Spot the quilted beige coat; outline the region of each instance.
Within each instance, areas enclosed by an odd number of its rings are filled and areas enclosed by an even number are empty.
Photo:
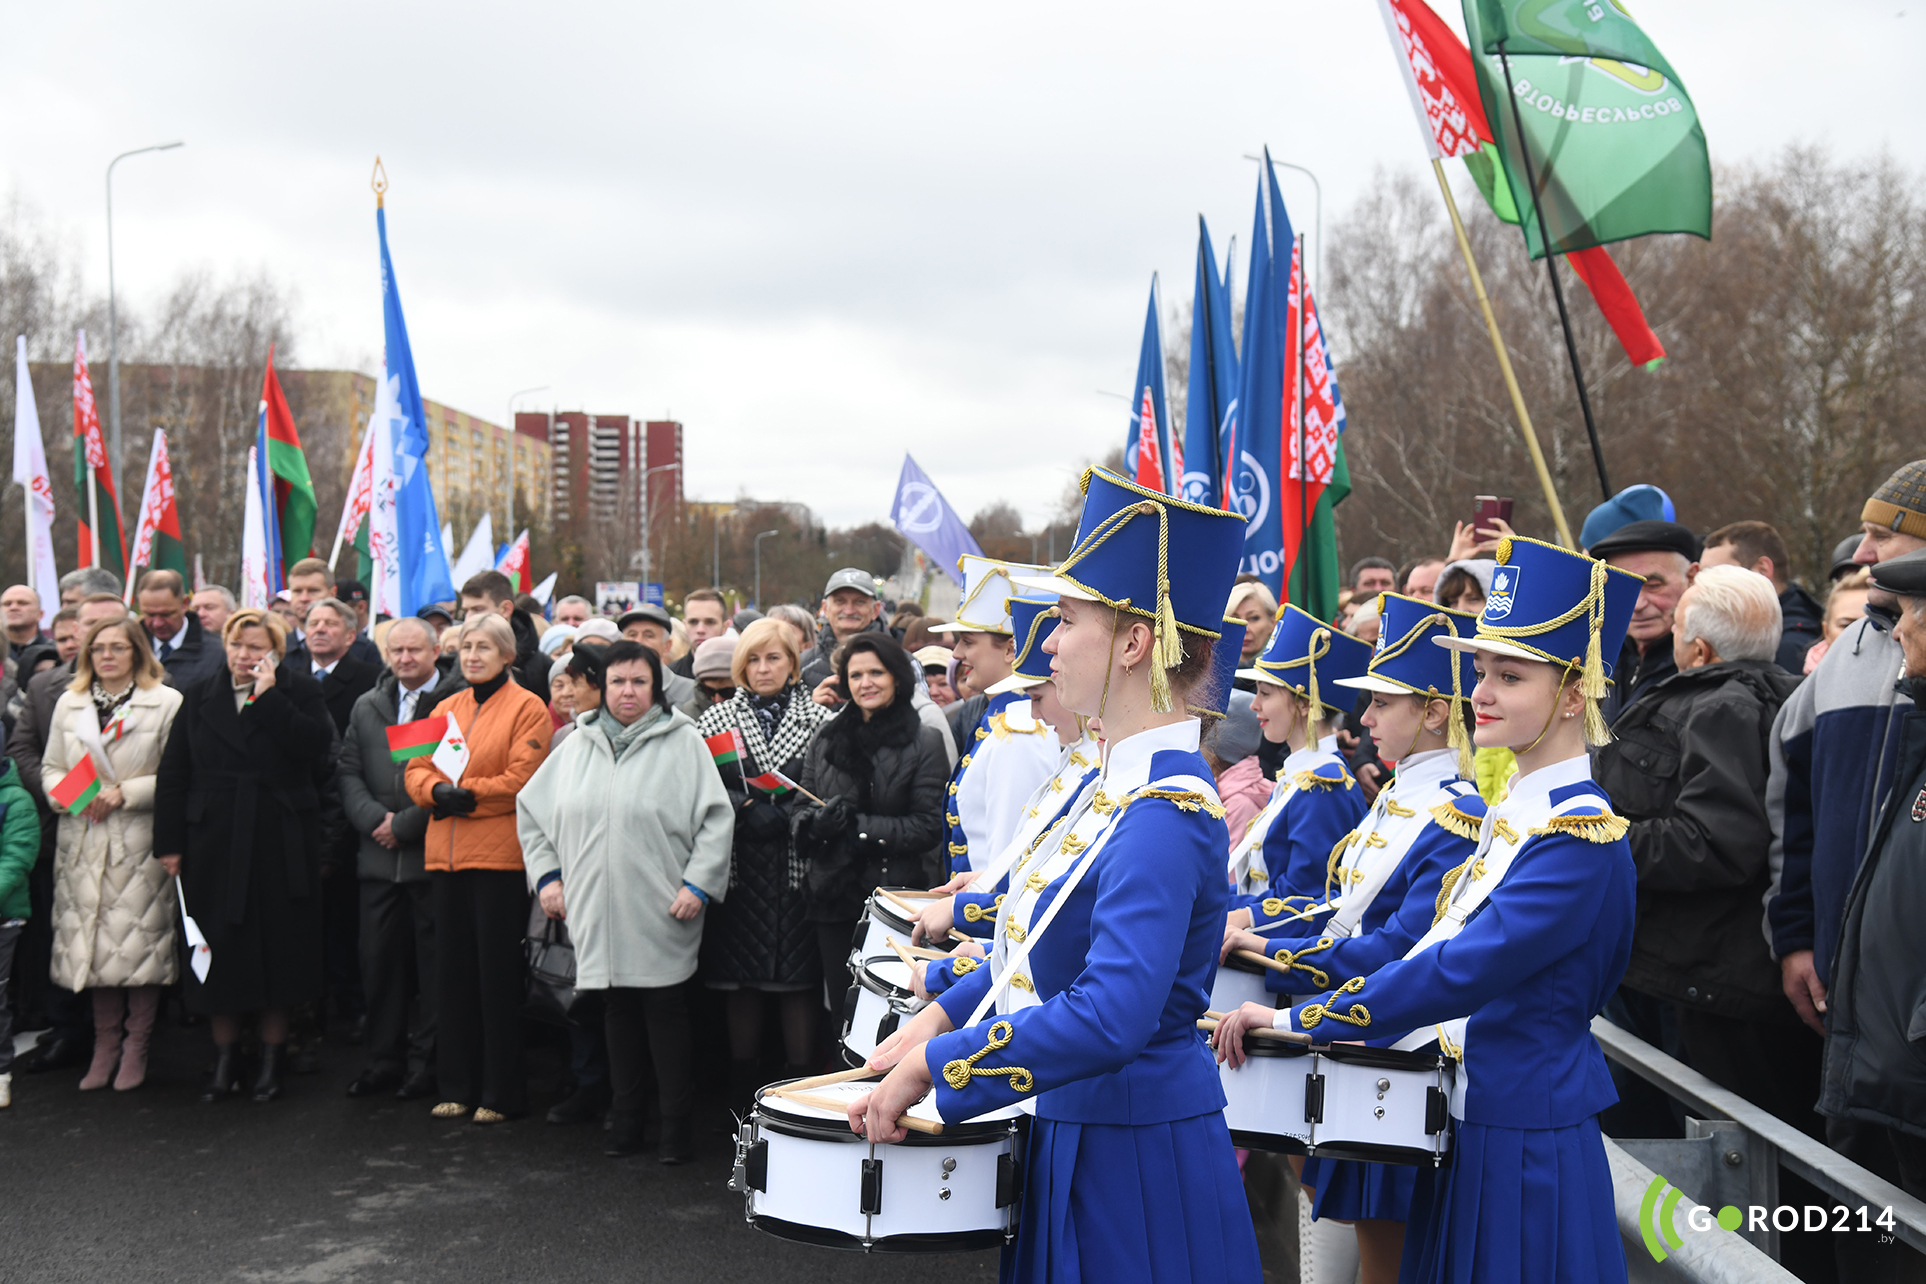
[[[153,855],[152,821],[156,773],[182,694],[171,688],[158,685],[136,691],[129,702],[124,734],[105,745],[107,757],[124,795],[124,804],[99,825],[79,816],[61,814],[56,845],[52,973],[53,982],[77,992],[89,987],[164,985],[176,980],[175,924],[177,900],[173,882]],[[85,753],[83,731],[98,731],[97,715],[90,697],[69,691],[59,696],[50,723],[41,778],[49,793]]]

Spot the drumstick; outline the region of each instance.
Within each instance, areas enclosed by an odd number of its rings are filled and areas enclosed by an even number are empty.
[[[1305,1045],[1313,1044],[1313,1037],[1307,1033],[1280,1030],[1269,1027],[1258,1026],[1249,1028],[1244,1032],[1248,1035]],[[1219,1021],[1200,1018],[1196,1023],[1198,1029],[1213,1032],[1217,1029]]]
[[[953,927],[949,933],[949,938],[961,943],[981,943],[978,939],[970,936]]]
[[[872,1076],[878,1073],[863,1065],[847,1071],[826,1074],[799,1080],[782,1086],[780,1090],[785,1092],[830,1086]]]
[[[880,887],[876,889],[876,893],[896,903],[899,908],[908,912],[912,918],[920,914],[920,908],[910,904],[895,893]]]
[[[878,887],[876,891],[899,900],[928,900],[941,899],[950,895],[950,893],[935,891],[925,891],[902,889],[885,889]]]
[[[892,950],[907,964],[913,967],[917,961],[937,959],[946,959],[951,956],[944,952],[921,947],[905,946],[893,935],[886,939]]]
[[[1242,949],[1235,949],[1232,954],[1247,961],[1254,962],[1273,970],[1287,973],[1292,970],[1290,966],[1265,955],[1253,951]]]
[[[848,1102],[832,1098],[788,1091],[784,1089],[768,1089],[766,1095],[779,1096],[799,1104],[846,1114]],[[907,1130],[932,1135],[939,1135],[944,1131],[941,1123],[917,1118],[906,1114],[898,1118],[897,1124]]]

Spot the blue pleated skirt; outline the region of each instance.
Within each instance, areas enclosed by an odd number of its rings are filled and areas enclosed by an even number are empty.
[[[1408,1220],[1418,1169],[1415,1165],[1395,1165],[1311,1157],[1306,1159],[1301,1181],[1315,1192],[1313,1217],[1348,1221],[1376,1219],[1404,1222]]]
[[[1628,1272],[1616,1221],[1612,1182],[1596,1118],[1568,1128],[1521,1130],[1456,1121],[1452,1153],[1444,1168],[1417,1168],[1399,1284],[1623,1284]]]
[[[1137,1126],[1064,1123],[1041,1118],[1032,1120],[1027,1147],[1019,1238],[1003,1254],[1000,1277],[1005,1284],[1132,1283],[1260,1284],[1262,1273],[1250,1214],[1229,1134],[1221,1111],[1169,1123]]]

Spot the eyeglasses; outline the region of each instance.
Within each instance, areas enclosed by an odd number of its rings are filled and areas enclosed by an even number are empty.
[[[97,645],[89,648],[89,655],[93,658],[100,658],[132,655],[133,649],[125,644],[111,644],[109,645]]]

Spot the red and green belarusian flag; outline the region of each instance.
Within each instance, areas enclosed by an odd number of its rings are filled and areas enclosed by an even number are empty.
[[[185,585],[188,568],[181,532],[165,432],[155,429],[147,474],[129,562],[133,568],[169,569],[181,573]],[[126,591],[127,600],[132,603],[133,579],[130,575]]]
[[[73,388],[74,416],[73,462],[77,497],[77,558],[84,566],[105,568],[121,579],[126,579],[127,552],[112,474],[87,365],[84,330],[77,333]]]
[[[447,716],[439,715],[391,726],[385,729],[393,763],[401,763],[416,758],[432,755],[446,732]]]
[[[746,784],[773,794],[790,792],[797,787],[779,772],[765,772],[755,776],[749,776],[745,767],[746,749],[738,729],[732,728],[704,739],[718,768],[734,763],[743,775]]]
[[[275,373],[271,346],[264,377],[261,412],[265,420],[269,473],[274,479],[274,508],[279,517],[280,547],[283,583],[286,567],[311,556],[317,510],[316,497],[304,451],[286,399]]]
[[[72,815],[80,815],[101,791],[102,783],[91,755],[84,753],[80,760],[49,793],[50,800],[57,806]]]

